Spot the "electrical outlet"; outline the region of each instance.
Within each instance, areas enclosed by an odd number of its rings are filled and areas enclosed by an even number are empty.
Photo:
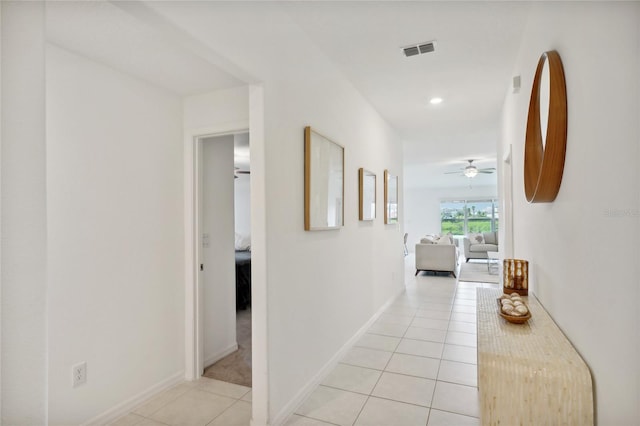
[[[87,379],[87,365],[85,361],[81,363],[77,364],[72,367],[72,385],[74,388],[81,385],[86,383]]]

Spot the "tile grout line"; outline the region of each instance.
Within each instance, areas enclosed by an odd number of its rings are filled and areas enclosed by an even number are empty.
[[[340,426],[339,424],[320,419],[306,415],[299,414],[297,413],[293,413],[292,416],[294,415],[309,419],[314,420],[331,425]]]
[[[431,407],[414,403],[392,399],[388,397],[379,396],[375,395],[369,395],[370,398],[373,398],[380,399],[388,401],[395,402],[402,404],[410,405],[415,407],[424,408],[430,409]],[[472,417],[474,416],[470,416],[468,417]]]
[[[357,422],[365,407],[369,401],[371,397],[371,395],[367,395],[366,399],[364,403],[358,413],[355,417],[352,423],[351,422],[352,426]],[[377,386],[377,381],[376,384]]]
[[[463,414],[456,412],[448,410],[436,408],[431,408],[431,410],[434,410],[448,413],[456,415],[470,418],[479,419],[479,417],[472,416],[467,414]]]
[[[232,403],[229,407],[225,408],[222,412],[217,415],[206,424],[206,426],[212,425],[210,424],[220,417],[240,402],[241,402],[241,399],[236,399],[234,403]],[[246,402],[248,401],[243,401]]]

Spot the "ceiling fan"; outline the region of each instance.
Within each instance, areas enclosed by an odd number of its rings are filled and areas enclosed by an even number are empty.
[[[240,170],[240,168],[238,167],[234,167],[234,179],[236,179],[239,177],[238,174],[250,174],[250,171],[248,170]]]
[[[474,159],[469,159],[471,160],[466,160],[469,164],[460,171],[450,172],[445,172],[445,174],[460,174],[469,178],[475,177],[478,173],[487,174],[492,174],[497,169],[493,168],[482,168],[478,169],[473,163]]]

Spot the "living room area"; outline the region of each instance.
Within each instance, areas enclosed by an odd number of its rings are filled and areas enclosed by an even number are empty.
[[[407,238],[408,259],[412,265],[414,274],[445,275],[452,275],[466,281],[498,283],[499,233],[501,205],[498,195],[495,152],[492,159],[488,151],[484,160],[474,161],[484,173],[479,173],[471,177],[464,175],[465,165],[461,162],[454,162],[450,165],[415,168],[407,166],[405,170],[405,220],[404,227]],[[429,178],[414,179],[411,174],[432,174]]]

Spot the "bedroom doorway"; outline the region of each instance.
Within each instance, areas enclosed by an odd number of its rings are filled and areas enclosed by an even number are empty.
[[[210,125],[189,127],[185,128],[183,151],[184,159],[184,216],[185,236],[184,240],[185,282],[185,369],[184,378],[189,381],[198,380],[202,375],[204,368],[202,299],[201,295],[199,250],[202,243],[198,222],[199,218],[200,200],[201,142],[204,138],[250,132],[251,160],[250,186],[251,190],[251,329],[252,355],[251,420],[252,424],[269,424],[269,387],[267,323],[268,312],[267,295],[267,248],[266,223],[267,209],[265,156],[264,99],[264,89],[260,84],[249,85],[249,110],[246,118],[236,121],[216,122],[215,115]],[[230,250],[233,256],[233,237]],[[233,165],[231,165],[231,175],[233,178]]]
[[[229,134],[200,137],[196,145],[198,178],[197,183],[198,205],[196,222],[198,239],[196,254],[199,265],[197,273],[198,288],[200,293],[198,314],[200,344],[198,349],[201,355],[198,369],[199,375],[251,388],[252,383],[251,282],[251,229],[249,132],[243,131]]]

